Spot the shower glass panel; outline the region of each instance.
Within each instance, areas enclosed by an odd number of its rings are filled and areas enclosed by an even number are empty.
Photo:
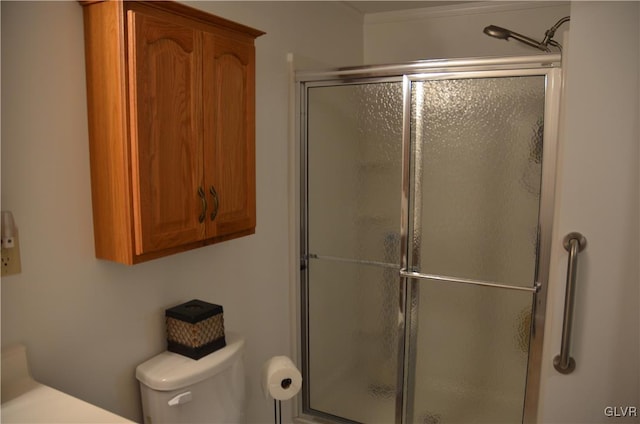
[[[451,423],[522,423],[528,360],[530,316],[532,296],[527,292],[479,286],[424,281],[414,285],[419,303],[417,318],[413,325],[417,334],[411,356],[416,359],[409,374],[412,387],[408,422],[424,424]]]
[[[319,415],[334,416],[358,422],[395,422],[396,400],[398,392],[398,347],[402,334],[398,324],[400,276],[400,213],[398,209],[401,195],[402,161],[402,81],[346,85],[311,87],[307,93],[307,198],[308,206],[307,229],[308,258],[307,265],[307,379],[314,383],[306,387],[307,406]]]
[[[419,247],[419,255],[412,265],[419,266],[423,273],[490,281],[512,285],[532,287],[535,278],[542,163],[542,139],[545,98],[545,76],[460,79],[413,82],[411,96],[411,135],[414,152],[413,211],[421,216],[412,217],[415,250]]]
[[[398,345],[397,312],[393,300],[397,298],[398,284],[397,270],[344,262],[333,262],[326,260],[311,260],[309,267],[310,276],[309,293],[310,297],[309,308],[310,355],[309,380],[314,382],[310,393],[310,406],[313,410],[358,422],[372,422],[391,423],[395,422],[397,387]]]
[[[416,314],[410,325],[411,343],[408,379],[412,395],[408,402],[410,423],[461,422],[510,423],[522,421],[527,373],[533,292],[525,289],[533,289],[536,280],[542,164],[542,141],[546,82],[544,76],[452,79],[411,82],[412,206],[409,217],[411,237],[410,265],[412,270],[431,278],[412,280],[410,293]]]

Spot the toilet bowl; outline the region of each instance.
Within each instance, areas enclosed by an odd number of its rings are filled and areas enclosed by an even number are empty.
[[[245,382],[243,358],[244,350],[244,340],[232,334],[226,334],[227,346],[197,360],[175,353],[166,351],[139,365],[136,369],[136,376],[140,383],[144,424],[173,423],[242,423],[246,420],[244,415],[245,401]]]

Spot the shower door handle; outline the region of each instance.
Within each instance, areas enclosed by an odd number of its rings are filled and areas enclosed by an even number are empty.
[[[563,241],[563,246],[569,253],[565,294],[561,348],[560,354],[555,357],[553,361],[554,367],[557,371],[563,374],[571,374],[575,369],[576,364],[574,359],[570,357],[570,347],[572,327],[576,279],[577,273],[578,253],[586,247],[587,242],[585,237],[581,233],[573,232],[566,235]]]

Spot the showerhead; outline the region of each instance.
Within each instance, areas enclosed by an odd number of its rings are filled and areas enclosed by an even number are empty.
[[[512,38],[532,47],[548,52],[549,50],[549,45],[561,48],[561,45],[552,39],[557,29],[564,23],[570,20],[569,16],[561,18],[553,27],[546,31],[545,36],[542,42],[536,40],[523,35],[504,28],[493,25],[490,25],[484,28],[483,32],[486,34],[495,38],[506,40]]]
[[[504,28],[493,25],[488,25],[490,26],[485,27],[483,31],[486,34],[495,38],[502,39],[508,39],[510,35],[510,31],[505,29]]]
[[[499,39],[508,40],[510,37],[519,41],[532,47],[537,48],[544,51],[549,51],[549,48],[545,45],[533,39],[507,29],[497,26],[491,25],[484,28],[483,32],[488,35]]]

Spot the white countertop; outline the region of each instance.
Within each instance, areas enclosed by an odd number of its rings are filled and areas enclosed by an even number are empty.
[[[0,405],[1,423],[131,423],[131,421],[91,404],[45,385],[36,383],[32,389]]]
[[[20,344],[2,350],[2,402],[0,406],[0,422],[5,423],[86,423],[131,423],[133,422],[99,407],[48,386],[39,383],[31,378],[26,355],[26,348]]]

